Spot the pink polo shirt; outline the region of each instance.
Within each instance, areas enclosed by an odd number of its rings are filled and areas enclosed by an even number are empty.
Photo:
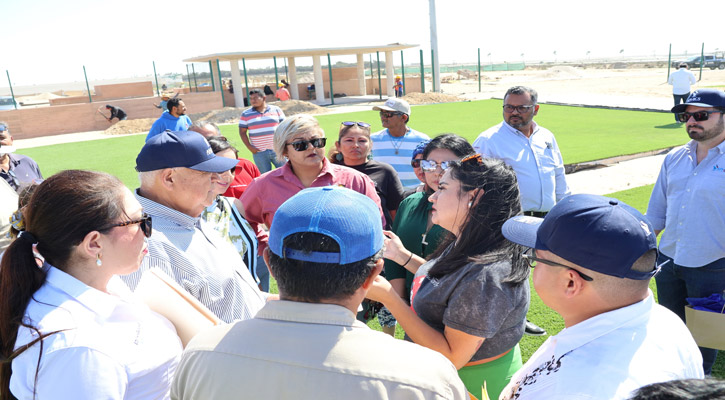
[[[266,173],[254,179],[249,185],[240,198],[243,205],[247,221],[256,229],[256,224],[265,224],[270,228],[275,213],[281,204],[294,195],[305,188],[290,166],[289,161],[281,167]],[[310,187],[320,187],[332,185],[342,186],[354,190],[371,198],[377,205],[381,214],[381,221],[384,226],[385,219],[380,204],[380,199],[376,192],[374,183],[368,176],[350,168],[330,163],[323,158],[323,167],[319,175],[312,183]],[[258,237],[260,251],[267,247],[267,237]]]

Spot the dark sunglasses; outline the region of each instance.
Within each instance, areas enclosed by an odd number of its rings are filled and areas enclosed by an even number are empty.
[[[310,144],[315,148],[324,148],[326,144],[326,138],[316,138],[309,140],[301,140],[286,144],[293,147],[297,151],[303,151],[307,150],[307,149]]]
[[[576,269],[566,265],[558,263],[552,261],[539,258],[533,255],[533,251],[531,249],[521,255],[523,258],[528,261],[530,267],[533,268],[540,262],[547,265],[566,268],[572,270],[578,274],[583,280],[591,282],[594,279]]]
[[[678,121],[684,123],[688,121],[691,117],[695,119],[695,121],[701,122],[709,119],[710,114],[717,113],[725,113],[725,111],[721,110],[717,110],[713,111],[700,111],[692,113],[685,112],[676,114]]]
[[[386,118],[390,118],[397,115],[402,115],[405,113],[400,112],[382,111],[380,111],[380,115]]]
[[[452,161],[445,161],[438,164],[437,162],[430,160],[420,160],[421,169],[425,172],[435,172],[438,166],[443,171],[447,170],[451,166]]]
[[[133,220],[119,223],[108,226],[99,230],[99,231],[103,231],[111,229],[115,227],[120,227],[127,226],[135,224],[140,224],[140,228],[146,237],[150,238],[152,234],[152,217],[144,212],[141,218],[137,220]]]
[[[371,126],[368,123],[360,121],[354,122],[356,121],[345,121],[341,123],[344,126],[354,126],[356,125],[362,128],[368,128]]]

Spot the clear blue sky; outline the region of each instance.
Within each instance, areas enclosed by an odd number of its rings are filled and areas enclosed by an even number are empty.
[[[152,73],[151,62],[155,61],[159,73],[185,71],[183,59],[194,56],[222,52],[373,45],[396,42],[420,44],[429,63],[430,45],[428,0],[318,0],[232,1],[210,0],[198,1],[184,0],[170,1],[138,0],[109,1],[95,0],[0,0],[1,40],[0,87],[7,87],[4,70],[9,70],[15,85],[83,80],[82,65],[86,66],[90,78],[114,78],[148,75]],[[621,49],[627,56],[665,54],[671,42],[675,53],[699,53],[702,41],[706,51],[725,50],[725,37],[721,23],[714,23],[725,15],[725,0],[704,3],[664,0],[616,0],[592,2],[561,0],[533,0],[484,1],[436,0],[440,57],[443,62],[474,62],[479,46],[485,61],[489,52],[493,62],[583,59],[588,51],[591,58],[618,56]],[[247,68],[269,65],[271,61],[248,62]],[[411,50],[406,56],[406,62],[414,62],[418,54]],[[298,60],[298,65],[311,65],[310,58]],[[337,58],[332,61],[354,61],[354,58]],[[707,25],[696,21],[711,21]]]

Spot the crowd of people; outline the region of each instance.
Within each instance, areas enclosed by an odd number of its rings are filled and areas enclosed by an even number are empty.
[[[687,392],[718,399],[724,390],[718,381],[707,380],[718,351],[698,347],[684,323],[685,297],[704,297],[725,290],[725,92],[713,89],[696,90],[671,110],[693,140],[667,154],[645,215],[616,198],[569,192],[561,153],[553,133],[533,121],[539,110],[536,90],[518,85],[504,93],[501,123],[482,132],[473,143],[451,132],[430,136],[410,128],[412,109],[402,98],[392,98],[377,107],[384,130],[372,134],[368,121],[341,121],[333,147],[315,117],[303,114],[288,117],[260,91],[250,91],[251,107],[240,116],[239,135],[255,161],[244,160],[216,125],[188,120],[182,99],[170,98],[135,159],[140,185],[132,192],[111,174],[69,169],[44,180],[34,160],[15,154],[8,124],[0,120],[0,186],[18,199],[0,269],[0,398],[149,399],[313,398],[398,399],[636,399],[687,398]],[[173,317],[150,309],[135,292],[147,274],[162,273],[179,293],[210,313],[217,326],[202,330],[188,343],[179,339]],[[523,364],[519,343],[524,334],[543,335],[545,331],[528,320],[531,270],[533,286],[544,303],[562,317],[565,329],[550,338]],[[376,317],[384,332],[375,332],[365,323]],[[393,338],[397,324],[405,331],[405,341]],[[278,294],[270,294],[270,276],[277,281]],[[648,287],[654,277],[660,305]]]

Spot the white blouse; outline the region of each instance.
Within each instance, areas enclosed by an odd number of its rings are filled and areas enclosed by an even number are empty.
[[[182,350],[181,343],[172,324],[135,299],[126,285],[116,275],[108,282],[108,294],[94,289],[47,263],[43,268],[47,271],[46,281],[29,302],[23,321],[37,328],[43,334],[62,329],[66,330],[48,336],[13,360],[10,390],[18,399],[32,399],[35,388],[37,398],[112,399],[169,399],[169,390]],[[15,348],[27,344],[39,336],[34,330],[20,326]],[[38,370],[38,358],[41,351],[40,366]],[[37,368],[37,385],[35,378]]]

